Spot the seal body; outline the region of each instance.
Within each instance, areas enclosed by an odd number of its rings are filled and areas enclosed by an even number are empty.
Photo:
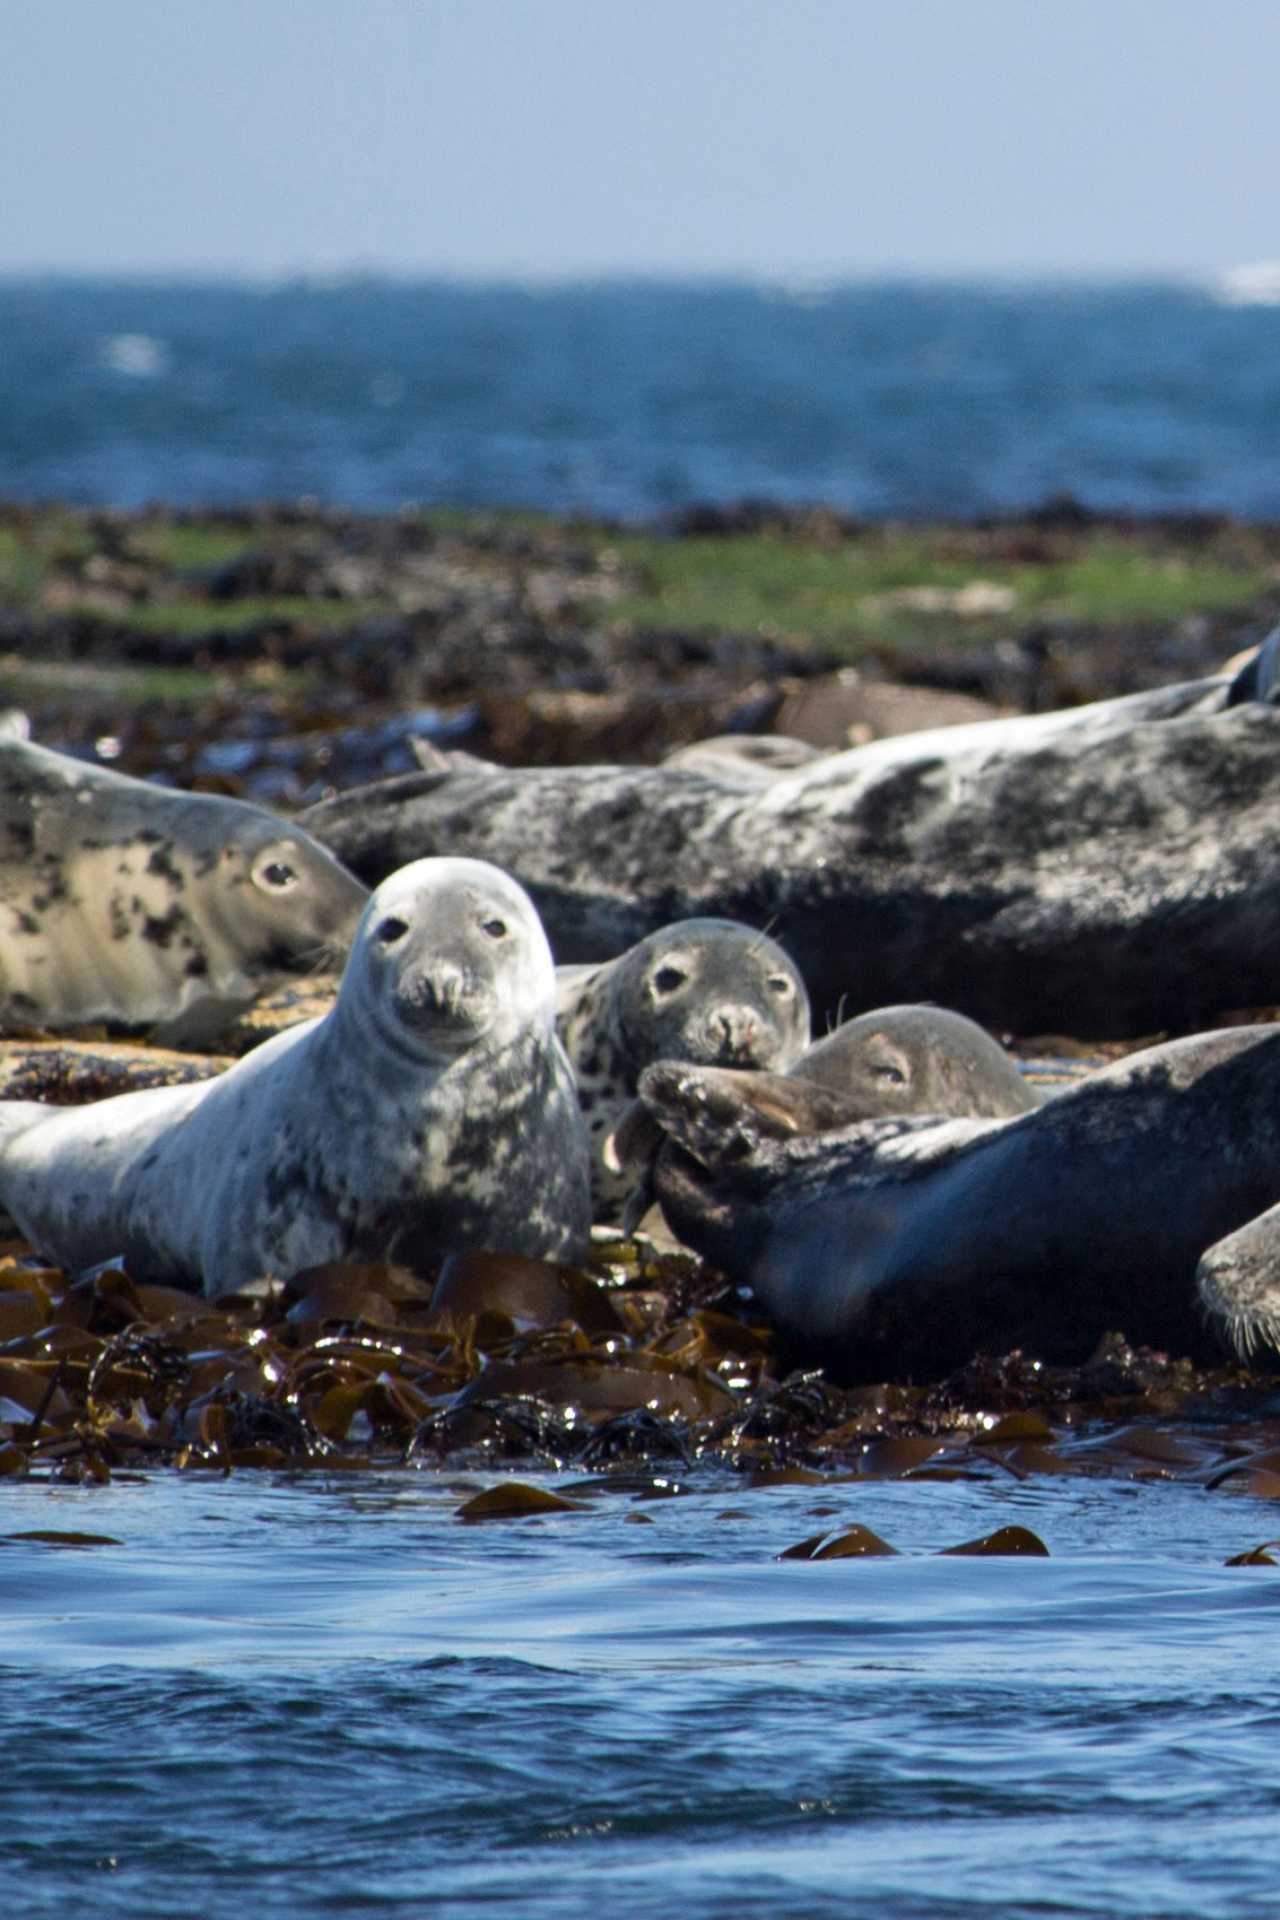
[[[592,1147],[593,1205],[598,1222],[619,1219],[631,1184],[608,1153],[608,1140],[636,1093],[640,1072],[654,1060],[673,1059],[713,1065],[786,1069],[810,1038],[809,1004],[802,978],[785,952],[767,936],[733,921],[703,917],[669,925],[602,966],[561,968],[558,973],[557,1028],[575,1073]]]
[[[995,1117],[1030,1111],[1042,1101],[998,1042],[973,1020],[946,1008],[929,1005],[896,1005],[854,1017],[808,1048],[789,1069],[790,1076],[847,1096],[852,1118],[900,1113]]]
[[[554,1031],[554,968],[543,930],[527,897],[509,877],[480,862],[444,859],[416,863],[382,883],[362,915],[333,1011],[276,1035],[219,1077],[194,1086],[156,1088],[58,1112],[28,1103],[0,1103],[0,1199],[40,1250],[73,1270],[122,1254],[131,1271],[224,1292],[336,1257],[387,1258],[425,1266],[449,1250],[491,1246],[537,1257],[575,1258],[585,1250],[590,1221],[586,1144],[571,1073]]]
[[[531,890],[561,961],[600,961],[674,919],[717,913],[771,930],[801,968],[819,1026],[844,1006],[855,1012],[910,997],[952,1006],[992,1028],[1023,1034],[1064,1031],[1100,1039],[1207,1025],[1223,1012],[1276,999],[1280,922],[1280,863],[1273,823],[1280,798],[1280,713],[1259,698],[1230,703],[1233,682],[1221,676],[1060,713],[996,720],[883,739],[755,784],[681,768],[582,767],[411,775],[344,794],[302,815],[306,825],[367,878],[419,852],[460,851],[507,864]]]
[[[62,1031],[106,1021],[141,1027],[193,1018],[200,1007],[231,1012],[278,978],[342,960],[367,896],[367,889],[304,831],[240,801],[167,789],[85,764],[21,740],[0,739],[0,1024]]]
[[[967,1361],[975,1351],[1020,1347],[1050,1362],[1080,1363],[1107,1330],[1119,1327],[1131,1340],[1193,1354],[1218,1350],[1206,1305],[1241,1339],[1244,1320],[1220,1298],[1197,1299],[1194,1281],[1201,1254],[1280,1202],[1279,1031],[1256,1026],[1194,1036],[1127,1057],[1021,1117],[1006,1119],[881,1118],[807,1136],[761,1127],[747,1102],[727,1112],[731,1090],[701,1088],[699,1070],[662,1063],[641,1076],[641,1096],[668,1138],[655,1163],[654,1186],[668,1221],[679,1238],[755,1293],[795,1344],[845,1378],[935,1377]],[[1261,1338],[1271,1325],[1254,1302],[1247,1315]]]

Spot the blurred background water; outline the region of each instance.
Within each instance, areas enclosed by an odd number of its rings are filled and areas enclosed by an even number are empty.
[[[1064,493],[1095,509],[1150,512],[1214,509],[1255,517],[1280,516],[1280,309],[1261,296],[1227,300],[1207,286],[1123,282],[1100,286],[883,282],[840,286],[807,281],[685,283],[643,279],[540,286],[347,278],[233,283],[12,279],[0,281],[0,496],[131,507],[154,499],[187,506],[307,496],[329,504],[385,510],[409,501],[532,508],[639,519],[704,501],[822,502],[863,516],[966,516],[1020,509]]]

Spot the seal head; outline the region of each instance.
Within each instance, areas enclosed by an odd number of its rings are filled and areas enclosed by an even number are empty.
[[[171,1022],[170,1037],[211,1002],[223,1016],[239,1009],[270,983],[342,962],[368,890],[303,830],[245,802],[164,788],[79,762],[23,741],[0,740],[0,1024],[63,1031],[106,1021],[140,1028]]]
[[[629,1181],[609,1161],[607,1141],[635,1095],[641,1071],[656,1060],[674,1059],[714,1066],[785,1070],[809,1042],[809,1002],[800,974],[782,948],[761,932],[729,919],[703,918],[677,922],[647,937],[617,959],[599,966],[561,969],[558,984],[558,1028],[577,1077],[581,1102],[593,1145],[593,1196],[597,1220],[619,1219]]]
[[[942,1006],[904,1004],[878,1009],[850,1019],[807,1049],[789,1070],[790,1075],[846,1096],[860,1118],[893,1113],[996,1117],[1034,1110],[1042,1101],[998,1042],[972,1019]]]

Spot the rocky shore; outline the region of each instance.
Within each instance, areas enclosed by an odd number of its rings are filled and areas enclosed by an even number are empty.
[[[1097,519],[1064,502],[1020,519],[928,528],[861,525],[824,512],[706,509],[649,531],[519,516],[349,515],[296,507],[201,515],[0,506],[0,703],[35,740],[121,770],[294,812],[355,784],[414,769],[439,748],[515,765],[648,764],[709,734],[778,731],[826,748],[992,714],[1044,711],[1208,674],[1262,638],[1280,617],[1280,528],[1213,519]],[[1109,1336],[1084,1367],[1045,1369],[1030,1354],[977,1359],[938,1385],[836,1388],[814,1373],[789,1374],[789,1354],[732,1287],[691,1257],[607,1242],[582,1273],[490,1257],[447,1263],[435,1284],[394,1267],[312,1270],[271,1300],[206,1303],[108,1271],[76,1282],[37,1266],[18,1242],[0,1250],[4,1389],[15,1415],[0,1432],[0,1474],[39,1468],[89,1482],[142,1463],[354,1467],[411,1459],[714,1463],[757,1474],[1152,1473],[1155,1454],[1136,1443],[1086,1453],[1073,1435],[1154,1415],[1184,1427],[1158,1468],[1275,1489],[1268,1389],[1234,1364],[1207,1373]],[[74,1099],[188,1071],[176,1055],[144,1063],[137,1049],[12,1048],[7,1094]],[[228,1052],[313,1008],[292,988],[233,1035]],[[1245,1417],[1261,1424],[1241,1440],[1226,1431]]]
[[[142,774],[295,810],[351,784],[416,767],[415,738],[516,765],[654,761],[683,744],[725,731],[787,732],[829,747],[993,712],[1039,711],[1197,676],[1258,639],[1280,615],[1280,529],[1217,518],[1103,519],[1064,502],[1019,519],[934,527],[862,525],[828,512],[705,508],[650,530],[526,517],[413,513],[376,517],[283,506],[197,515],[156,508],[133,514],[0,504],[0,703],[25,713],[35,739]]]

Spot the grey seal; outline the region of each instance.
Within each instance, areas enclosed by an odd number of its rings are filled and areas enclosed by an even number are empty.
[[[951,1010],[927,1005],[900,1005],[857,1016],[807,1048],[785,1072],[704,1069],[696,1083],[700,1128],[705,1134],[719,1124],[732,1131],[747,1122],[764,1138],[827,1133],[867,1119],[901,1114],[964,1117],[1002,1117],[1033,1110],[1045,1097],[1028,1083],[1004,1049],[977,1024]],[[641,1100],[635,1100],[620,1119],[607,1151],[611,1161],[626,1170],[635,1186],[623,1214],[624,1225],[636,1225],[653,1199],[653,1159],[661,1144],[663,1133]]]
[[[852,1018],[806,1049],[788,1070],[791,1076],[848,1096],[852,1118],[898,1113],[997,1117],[1030,1111],[1042,1101],[998,1042],[977,1023],[951,1009],[925,1004],[903,1004],[877,1009]]]
[[[54,1110],[29,1102],[0,1102],[0,1199],[40,1251],[75,1271],[121,1254],[132,1272],[223,1293],[335,1258],[387,1258],[427,1267],[451,1249],[498,1248],[536,1257],[576,1258],[586,1249],[590,1220],[586,1143],[572,1075],[554,1031],[554,967],[544,933],[528,898],[511,878],[480,862],[445,859],[414,863],[379,886],[361,918],[333,1011],[273,1037],[212,1081],[129,1093],[85,1107]]]
[[[1205,1250],[1197,1267],[1196,1285],[1200,1304],[1247,1361],[1260,1346],[1280,1351],[1280,1204],[1276,1204]]]
[[[641,1076],[640,1096],[669,1139],[657,1159],[653,1182],[667,1221],[682,1241],[755,1293],[791,1340],[845,1378],[937,1377],[977,1351],[1021,1347],[1047,1362],[1080,1363],[1107,1330],[1118,1327],[1133,1341],[1199,1355],[1217,1348],[1206,1307],[1230,1328],[1234,1316],[1221,1298],[1196,1297],[1195,1276],[1202,1254],[1280,1201],[1280,1029],[1257,1025],[1191,1036],[1128,1056],[1023,1116],[1005,1119],[880,1118],[807,1135],[762,1125],[749,1100],[735,1100],[723,1074],[711,1089],[702,1070],[661,1062]],[[1271,1321],[1251,1308],[1256,1335],[1270,1337]],[[1234,1315],[1238,1340],[1248,1316]]]
[[[765,934],[727,919],[703,918],[676,922],[641,941],[617,958],[597,967],[560,968],[557,975],[557,1029],[575,1073],[592,1147],[593,1208],[600,1223],[619,1219],[631,1184],[607,1148],[610,1135],[635,1096],[640,1072],[653,1061],[669,1058],[714,1065],[785,1069],[800,1054],[810,1038],[809,1004],[803,981],[787,954]]]
[[[716,913],[769,929],[799,964],[820,1024],[843,1003],[856,1012],[908,997],[950,1005],[994,1029],[1024,1034],[1066,1030],[1098,1039],[1187,1030],[1236,1009],[1275,1000],[1280,946],[1280,863],[1273,823],[1280,798],[1280,714],[1265,700],[1232,697],[1236,682],[1223,675],[1063,712],[987,721],[883,739],[755,784],[674,768],[577,767],[411,775],[344,794],[303,814],[307,827],[367,877],[415,854],[450,850],[506,864],[532,892],[562,962],[601,960],[673,919]]]
[[[67,1031],[104,1021],[144,1028],[168,1021],[197,1030],[204,1015],[209,1032],[268,983],[343,959],[368,890],[309,834],[246,802],[159,787],[22,741],[0,738],[0,1026]]]

